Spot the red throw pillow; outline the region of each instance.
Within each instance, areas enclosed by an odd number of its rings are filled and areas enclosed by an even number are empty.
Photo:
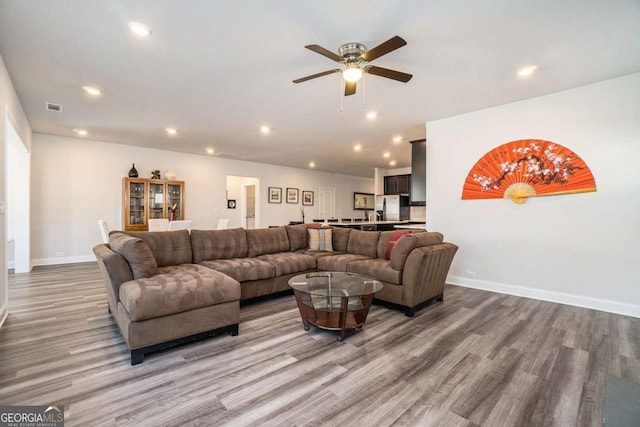
[[[396,230],[392,236],[387,246],[385,257],[386,260],[390,260],[392,250],[395,245],[400,238],[405,235],[413,232],[410,230]]]

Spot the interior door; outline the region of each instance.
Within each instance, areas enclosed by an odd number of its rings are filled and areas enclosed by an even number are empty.
[[[326,219],[331,218],[335,218],[335,188],[319,187],[318,207],[319,211],[318,212],[319,218]]]

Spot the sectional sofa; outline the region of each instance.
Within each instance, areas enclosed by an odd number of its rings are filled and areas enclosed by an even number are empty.
[[[385,287],[376,294],[376,300],[404,309],[407,316],[413,316],[416,309],[434,299],[442,301],[446,276],[457,249],[455,244],[444,242],[442,234],[435,232],[423,232],[399,236],[393,231],[362,231],[336,227],[323,230],[325,236],[329,234],[328,250],[310,250],[308,225],[302,224],[275,228],[248,230],[242,229],[157,232],[111,232],[109,243],[95,246],[93,250],[106,284],[109,308],[130,348],[132,364],[141,363],[146,353],[225,332],[238,335],[240,302],[289,290],[288,280],[296,274],[317,271],[345,271],[364,274],[382,281]]]

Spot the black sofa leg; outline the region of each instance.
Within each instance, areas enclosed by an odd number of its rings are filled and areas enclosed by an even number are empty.
[[[235,324],[230,326],[229,325],[228,334],[232,336],[237,336],[239,332],[239,324]]]
[[[412,307],[406,307],[405,310],[405,316],[410,317],[414,317],[415,313],[414,308]]]
[[[144,359],[144,352],[141,350],[131,350],[130,352],[131,362],[131,366],[136,365],[142,363]]]
[[[436,300],[441,302],[444,301],[444,294],[440,294],[440,295],[436,297]]]

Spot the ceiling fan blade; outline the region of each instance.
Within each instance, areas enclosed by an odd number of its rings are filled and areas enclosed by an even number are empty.
[[[398,36],[394,36],[394,37],[371,49],[361,55],[361,59],[369,62],[375,59],[393,51],[407,44],[405,40]]]
[[[345,91],[344,95],[347,96],[348,96],[352,95],[356,93],[356,90],[357,82],[349,82],[345,81]]]
[[[412,77],[412,75],[405,73],[380,67],[374,66],[366,66],[365,71],[371,74],[391,79],[407,83]]]
[[[329,50],[322,47],[314,44],[315,45],[308,45],[304,47],[306,48],[331,59],[337,62],[344,62],[344,58]]]
[[[342,71],[339,69],[332,69],[334,70],[330,70],[322,72],[307,76],[294,80],[293,79],[293,83],[299,83],[316,78]]]

